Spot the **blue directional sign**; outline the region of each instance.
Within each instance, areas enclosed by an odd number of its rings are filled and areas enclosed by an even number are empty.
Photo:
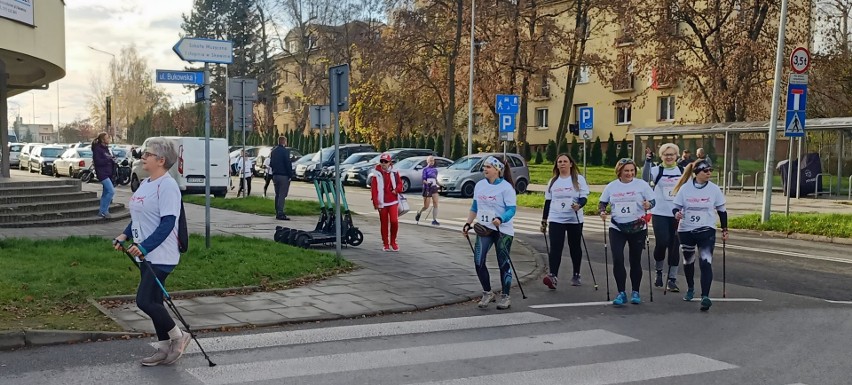
[[[500,133],[507,133],[515,131],[516,121],[516,114],[501,114],[499,118],[499,123]]]
[[[579,130],[592,130],[594,123],[594,116],[593,107],[578,107],[579,123]]]
[[[497,95],[495,107],[496,113],[501,114],[517,114],[519,111],[519,97],[516,95]]]
[[[805,111],[787,111],[786,115],[785,126],[785,137],[804,137],[805,129]]]
[[[156,72],[156,82],[159,83],[194,84],[199,85],[204,84],[204,79],[203,72],[197,71],[183,71],[161,70],[157,69]]]
[[[787,103],[787,111],[804,111],[805,109],[807,98],[807,84],[789,84],[788,88]]]

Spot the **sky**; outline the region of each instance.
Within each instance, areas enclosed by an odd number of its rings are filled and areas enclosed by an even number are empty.
[[[91,93],[90,80],[95,76],[106,73],[112,56],[92,50],[89,46],[118,55],[122,48],[135,44],[140,56],[145,57],[153,79],[155,69],[182,70],[185,65],[171,49],[180,38],[182,14],[189,13],[192,7],[192,0],[72,0],[66,2],[65,22],[66,38],[66,77],[51,84],[48,90],[29,91],[9,99],[10,122],[20,115],[25,123],[52,124],[56,127],[58,118],[61,125],[76,119],[88,117],[88,106]],[[173,104],[194,101],[194,95],[177,84],[161,84],[161,88],[171,95]]]

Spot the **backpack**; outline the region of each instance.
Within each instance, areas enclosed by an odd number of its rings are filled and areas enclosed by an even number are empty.
[[[656,187],[663,175],[663,171],[664,169],[663,167],[658,165],[660,171],[658,173],[654,181],[654,188]],[[679,165],[677,165],[677,166],[681,173],[681,175],[683,175],[685,168]]]
[[[183,202],[181,202],[180,214],[178,221],[178,248],[180,253],[184,253],[188,250],[189,240],[186,217]]]

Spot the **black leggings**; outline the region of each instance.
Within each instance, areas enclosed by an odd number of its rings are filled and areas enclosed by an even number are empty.
[[[694,281],[695,268],[694,264],[696,257],[699,259],[699,265],[701,272],[701,297],[709,296],[711,286],[713,278],[712,264],[712,260],[715,243],[715,229],[711,228],[703,228],[692,231],[684,232],[679,232],[679,235],[684,258],[684,273],[687,283],[689,289],[693,289],[695,284]]]
[[[566,235],[567,234],[568,245],[572,262],[573,274],[577,276],[580,272],[580,268],[582,260],[581,243],[583,224],[560,223],[556,222],[549,222],[548,230],[550,238],[549,271],[553,276],[558,276]]]
[[[244,186],[247,190],[247,194],[246,192],[245,196],[250,196],[251,194],[251,186],[252,178],[250,175],[249,177],[241,178],[240,181],[240,187],[238,191],[238,194],[242,193],[244,188]]]
[[[263,192],[264,190],[264,194],[266,194],[269,185],[272,180],[272,175],[268,173],[264,176],[264,178],[265,182]]]
[[[170,339],[168,332],[175,327],[175,323],[169,314],[163,303],[164,297],[162,288],[158,285],[151,272],[152,269],[163,286],[169,273],[149,263],[145,262],[140,267],[141,276],[136,298],[137,307],[151,318],[159,340],[162,341]]]
[[[631,283],[633,291],[639,291],[643,273],[641,265],[641,258],[644,247],[647,234],[647,230],[643,230],[639,232],[631,234],[626,234],[613,228],[609,228],[610,243],[611,247],[613,264],[613,273],[616,283],[619,292],[624,292],[626,285],[626,270],[624,264],[624,248],[626,243],[629,247],[629,258]]]
[[[678,240],[676,236],[676,221],[674,217],[669,217],[657,215],[652,215],[652,221],[656,242],[654,250],[654,259],[658,262],[664,261],[666,257],[666,252],[668,252],[668,266],[678,266],[680,257],[678,249]],[[661,264],[657,264],[658,270]]]

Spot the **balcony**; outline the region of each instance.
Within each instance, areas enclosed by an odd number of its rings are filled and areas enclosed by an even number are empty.
[[[628,46],[632,45],[635,41],[634,36],[630,32],[621,31],[615,40],[616,47],[621,47]]]

